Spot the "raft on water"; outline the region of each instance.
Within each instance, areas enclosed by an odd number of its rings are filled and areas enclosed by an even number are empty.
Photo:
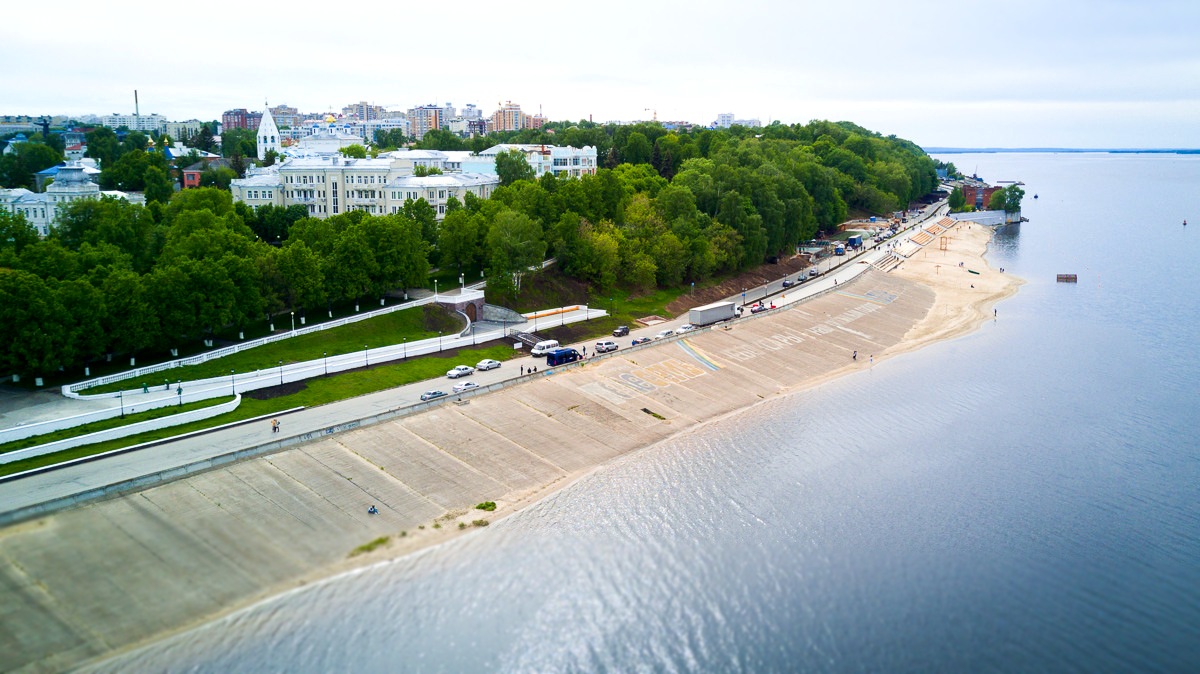
[[[1077,283],[1077,274],[1058,274],[1056,278],[1057,282],[1064,283]]]

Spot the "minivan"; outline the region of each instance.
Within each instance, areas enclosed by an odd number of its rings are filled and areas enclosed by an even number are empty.
[[[529,353],[534,356],[542,356],[553,350],[561,348],[558,340],[545,340],[536,343]]]
[[[555,366],[573,362],[581,359],[581,355],[575,348],[559,348],[551,351],[547,353],[547,366]]]

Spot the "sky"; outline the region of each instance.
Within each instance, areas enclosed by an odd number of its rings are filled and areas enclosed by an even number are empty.
[[[173,120],[218,119],[225,109],[286,104],[307,112],[333,111],[360,100],[399,110],[430,103],[476,104],[488,115],[504,100],[556,120],[681,120],[707,124],[726,111],[741,119],[803,123],[814,119],[843,120],[932,147],[1200,148],[1200,1],[1057,0],[957,3],[888,0],[688,1],[504,3],[464,0],[442,3],[380,2],[166,3],[143,0],[58,0],[50,5],[24,2],[5,9],[7,32],[0,44],[0,114],[132,114],[136,88],[142,113],[160,113]]]

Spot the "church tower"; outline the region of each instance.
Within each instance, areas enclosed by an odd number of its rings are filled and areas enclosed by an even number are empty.
[[[257,154],[259,160],[264,160],[268,151],[273,150],[278,154],[281,149],[279,133],[277,126],[274,120],[269,107],[266,107],[263,114],[257,133]]]

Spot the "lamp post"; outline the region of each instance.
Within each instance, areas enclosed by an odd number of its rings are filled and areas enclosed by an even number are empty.
[[[235,370],[231,368],[231,394],[236,396],[235,379]]]
[[[125,417],[123,406],[123,390],[120,390],[119,393],[121,413],[120,412],[120,417],[123,418]]]
[[[403,338],[402,347],[402,360],[406,360],[406,346],[407,338],[405,337]]]
[[[442,349],[442,331],[439,331],[439,353]]]
[[[280,378],[280,383],[282,386],[284,382],[282,365],[282,360],[279,360],[278,362]]]
[[[182,407],[182,386],[180,385],[177,389],[178,402],[178,406]]]
[[[434,283],[435,287],[435,302],[437,301],[438,297],[438,281],[435,279]]]
[[[465,292],[465,277],[463,273],[460,273],[460,294],[464,292]]]
[[[742,305],[744,306],[746,303],[746,290],[747,289],[743,288],[742,295]]]
[[[327,375],[328,373],[327,356],[327,352],[323,352],[324,374]]]
[[[291,329],[294,333],[295,327],[294,311],[290,312],[291,322]]]
[[[369,366],[369,352],[368,345],[364,345],[364,358],[365,366]]]

